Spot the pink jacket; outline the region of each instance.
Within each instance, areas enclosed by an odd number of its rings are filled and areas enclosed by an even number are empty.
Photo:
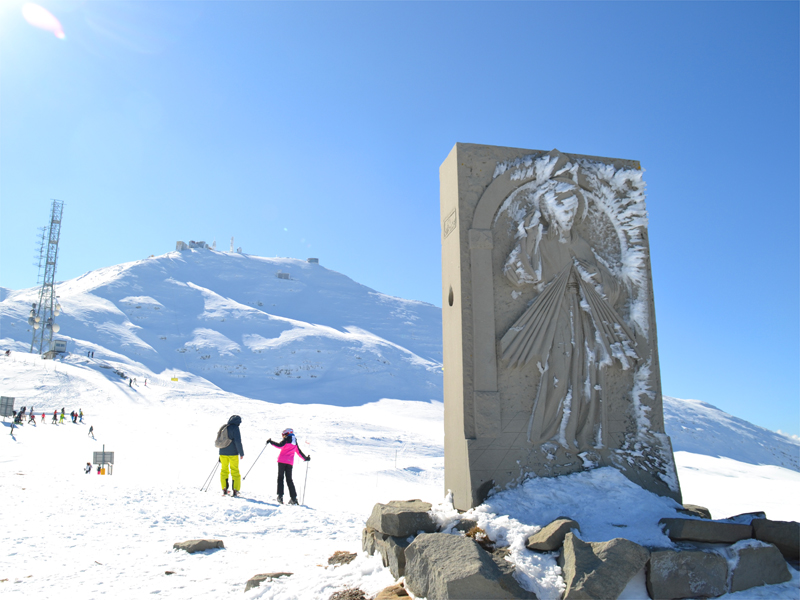
[[[293,465],[294,457],[296,453],[298,455],[304,460],[308,459],[302,452],[297,445],[296,436],[291,435],[283,438],[283,440],[279,443],[272,441],[272,445],[281,449],[277,462],[290,465]]]

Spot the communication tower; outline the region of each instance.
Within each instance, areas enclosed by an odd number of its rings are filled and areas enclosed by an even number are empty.
[[[53,334],[58,332],[60,327],[55,321],[55,317],[60,314],[61,307],[58,303],[55,291],[55,280],[60,233],[63,210],[63,201],[53,199],[52,203],[50,224],[46,236],[42,236],[39,264],[39,278],[41,285],[38,302],[32,304],[28,324],[33,327],[33,334],[30,352],[34,352],[34,347],[39,354],[47,353],[51,349]]]

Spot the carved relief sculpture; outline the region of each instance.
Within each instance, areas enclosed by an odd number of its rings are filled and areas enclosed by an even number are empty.
[[[521,477],[558,475],[601,466],[616,466],[634,481],[659,493],[680,498],[670,444],[663,428],[642,172],[634,161],[458,144],[442,167],[443,256],[446,485],[454,491],[459,509],[478,503],[491,487],[506,485]]]

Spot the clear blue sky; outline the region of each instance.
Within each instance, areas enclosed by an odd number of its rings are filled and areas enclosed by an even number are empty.
[[[762,426],[800,435],[798,281],[799,6],[797,2],[329,3],[217,2],[42,2],[62,23],[66,40],[31,26],[21,17],[21,1],[0,4],[0,285],[14,289],[35,285],[35,229],[47,223],[51,197],[66,201],[58,275],[63,280],[97,268],[171,251],[176,240],[203,239],[227,250],[232,235],[247,254],[320,258],[322,264],[384,293],[441,304],[438,168],[456,141],[638,159],[645,169],[663,390],[668,395],[701,399]]]

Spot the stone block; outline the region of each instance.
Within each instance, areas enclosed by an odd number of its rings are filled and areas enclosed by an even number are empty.
[[[646,565],[650,552],[645,548],[624,538],[616,538],[607,542],[597,543],[585,543],[571,532],[566,534],[559,562],[566,585],[564,600],[588,599],[599,600],[611,600],[617,598],[637,573]]]
[[[174,549],[184,550],[190,554],[211,549],[224,548],[224,544],[222,540],[210,539],[195,539],[173,544]]]
[[[758,540],[773,544],[777,547],[786,559],[791,560],[798,560],[800,557],[800,523],[796,522],[780,521],[775,521],[764,519],[753,519],[752,524],[754,531],[754,537]]]
[[[387,504],[376,503],[366,524],[368,528],[373,528],[384,534],[397,537],[407,537],[421,531],[429,533],[437,531],[437,527],[430,514],[431,504],[418,500],[392,501]]]
[[[352,553],[345,551],[335,551],[333,555],[328,559],[328,565],[341,565],[348,564],[354,560],[357,556],[357,553]]]
[[[377,538],[383,535],[375,529],[371,527],[365,527],[362,531],[362,550],[371,556],[375,553],[376,549]]]
[[[409,543],[408,538],[402,538],[384,535],[382,536],[376,536],[376,549],[380,554],[382,558],[384,566],[388,567],[396,580],[405,575],[405,550]]]
[[[722,521],[742,524],[751,525],[754,519],[766,519],[766,516],[764,512],[759,511],[757,512],[753,512],[738,514],[724,519]]]
[[[522,598],[535,600],[535,595],[522,589],[513,577],[502,572],[489,554],[471,539],[463,536],[439,533],[419,535],[406,549],[406,586],[416,596],[439,600],[492,600]]]
[[[725,593],[727,584],[728,564],[724,557],[712,552],[663,550],[651,552],[647,575],[647,590],[653,600],[667,600],[704,597],[715,597]]]
[[[278,578],[292,576],[292,573],[286,572],[276,572],[270,573],[260,574],[256,575],[247,581],[244,592],[246,592],[252,588],[259,587],[262,582]]]
[[[576,521],[566,518],[561,518],[552,522],[533,535],[528,538],[526,546],[530,550],[541,552],[548,552],[556,550],[562,546],[567,533],[574,529],[580,530],[580,526]]]
[[[730,547],[728,551],[734,558],[735,565],[732,569],[730,587],[730,592],[736,592],[763,585],[777,584],[789,581],[791,577],[784,558],[780,551],[776,546],[753,540],[747,540]]]
[[[405,589],[402,584],[398,584],[385,588],[377,594],[374,600],[401,600],[409,598],[409,594]]]
[[[692,541],[710,543],[732,543],[752,537],[753,528],[749,525],[706,520],[692,519],[665,518],[659,521],[669,538],[674,541]]]
[[[688,515],[710,520],[712,518],[710,511],[706,508],[698,505],[688,504],[684,504],[682,509],[678,509],[677,512]]]

